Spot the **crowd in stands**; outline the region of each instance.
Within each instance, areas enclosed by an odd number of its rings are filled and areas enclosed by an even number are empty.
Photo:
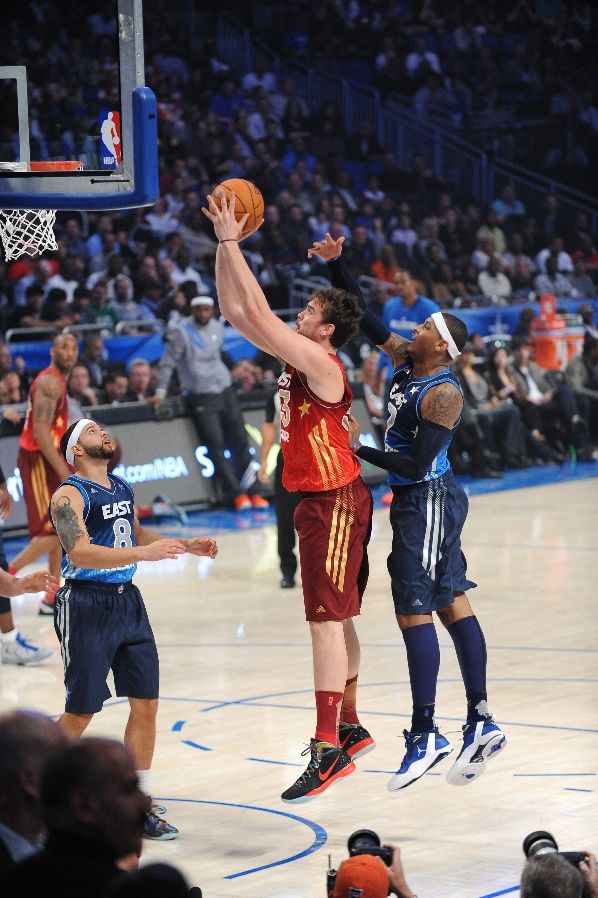
[[[288,310],[293,277],[325,277],[325,268],[317,257],[307,261],[306,248],[327,233],[346,237],[343,253],[354,276],[369,276],[369,302],[379,314],[398,288],[401,272],[408,272],[420,296],[428,297],[444,309],[527,300],[544,291],[581,299],[598,295],[598,252],[587,214],[563,215],[557,195],[547,194],[541,208],[527,209],[509,183],[486,209],[461,194],[419,154],[406,163],[385,151],[367,120],[352,134],[346,134],[334,101],[312,111],[292,78],[281,81],[261,65],[238,81],[207,35],[196,57],[175,36],[172,21],[150,0],[151,15],[146,14],[146,80],[158,96],[161,198],[152,208],[113,212],[57,214],[58,251],[0,264],[0,301],[4,329],[21,329],[11,340],[13,361],[3,347],[0,401],[8,421],[24,398],[31,375],[19,360],[17,340],[71,325],[94,325],[108,333],[134,334],[148,327],[162,328],[187,316],[194,296],[215,294],[213,231],[200,210],[208,193],[223,178],[241,177],[256,181],[266,200],[263,227],[243,244],[246,255],[273,308]],[[415,89],[431,76],[457,77],[459,60],[472,59],[461,76],[476,85],[473,106],[479,106],[497,74],[490,63],[507,46],[513,45],[512,62],[526,71],[509,77],[531,89],[556,90],[561,85],[533,76],[538,51],[563,24],[562,10],[576,7],[568,28],[583,32],[591,12],[585,3],[514,3],[498,17],[496,4],[454,4],[454,21],[435,3],[406,3],[393,7],[393,25],[378,8],[366,26],[394,62],[386,61]],[[42,78],[44,67],[32,65],[30,77],[40,79],[30,99],[40,154],[61,141],[76,157],[85,135],[72,128],[79,102],[93,112],[110,91],[114,73],[105,52],[114,22],[102,13],[59,18],[55,10],[38,5],[34,20],[15,15],[10,24],[11,44],[37,46],[43,29],[51,36],[53,81],[72,84],[84,61],[98,76],[86,85],[86,95],[52,90],[52,79]],[[584,441],[568,425],[551,440],[555,455],[545,450],[539,426],[529,427],[518,407],[520,394],[500,397],[489,380],[487,395],[472,396],[470,368],[459,369],[486,450],[508,465],[514,458],[558,460],[573,444],[582,457],[591,451],[594,424],[585,407],[575,411],[587,422]],[[139,401],[151,397],[155,375],[148,363],[137,359],[125,369],[106,360],[100,337],[87,341],[81,364],[72,371],[69,387],[75,408],[101,402]],[[310,29],[301,53],[337,52],[339,63],[349,54],[359,70],[369,41],[360,40],[357,50],[347,36],[362,28],[367,4],[355,3],[338,31],[339,5],[329,2],[298,30]],[[255,3],[247,7],[265,37],[277,38],[279,48],[298,48],[295,24],[302,4],[292,4],[283,22],[280,7]],[[240,392],[258,389],[277,375],[276,363],[263,357],[237,361],[232,375]],[[496,420],[511,420],[517,409],[519,417],[512,430],[526,428],[514,441],[495,440]],[[72,56],[73,34],[83,23],[97,41]],[[344,356],[354,378],[371,347],[360,345]],[[585,59],[585,41],[580,50],[556,48],[553,55],[568,52],[572,66]],[[68,35],[69,55],[60,52],[60,39]],[[432,34],[438,39],[434,49],[426,44]],[[486,462],[471,467],[488,472]]]
[[[534,162],[549,171],[577,176],[581,190],[584,176],[595,162],[598,130],[598,107],[596,99],[596,60],[591,36],[595,13],[591,3],[572,0],[514,0],[484,3],[466,2],[439,3],[434,0],[409,0],[383,5],[357,0],[347,5],[330,0],[320,6],[316,14],[305,15],[305,3],[233,4],[235,14],[260,34],[260,39],[271,47],[280,47],[282,52],[343,77],[376,88],[386,98],[396,95],[409,102],[419,119],[427,119],[460,130],[465,139],[482,142],[487,149],[527,165],[532,145],[540,148]],[[537,134],[538,139],[530,144],[530,135]]]

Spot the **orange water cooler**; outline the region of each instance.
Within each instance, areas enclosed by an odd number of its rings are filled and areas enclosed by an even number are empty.
[[[534,348],[534,358],[537,364],[544,368],[551,370],[564,370],[570,359],[583,349],[584,329],[576,325],[569,326],[571,322],[556,312],[556,297],[552,294],[541,294],[540,299],[541,313],[532,323],[532,337]]]

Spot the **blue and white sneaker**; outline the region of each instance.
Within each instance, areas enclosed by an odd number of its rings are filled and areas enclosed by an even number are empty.
[[[506,737],[492,717],[488,716],[484,720],[468,723],[463,726],[463,746],[453,765],[446,775],[447,782],[453,785],[465,785],[477,778],[485,771],[487,761],[504,748],[506,744]]]
[[[408,786],[414,782],[453,751],[453,747],[447,739],[435,728],[430,732],[411,732],[404,731],[406,753],[399,769],[387,784],[388,791],[395,791]]]
[[[22,666],[33,666],[43,662],[50,658],[55,652],[51,649],[42,647],[37,645],[28,637],[20,632],[18,632],[14,640],[7,642],[2,641],[0,655],[1,663]]]

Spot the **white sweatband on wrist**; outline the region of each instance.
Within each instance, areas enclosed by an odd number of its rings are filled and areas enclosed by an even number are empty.
[[[448,352],[452,359],[456,358],[461,354],[456,345],[451,335],[441,312],[435,312],[430,315],[442,339],[448,343]]]
[[[70,435],[67,445],[65,455],[66,462],[74,468],[74,457],[73,448],[77,443],[83,430],[88,426],[96,423],[91,419],[85,419],[85,418],[78,421]]]

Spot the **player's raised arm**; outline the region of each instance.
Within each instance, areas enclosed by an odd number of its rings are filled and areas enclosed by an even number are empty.
[[[313,387],[322,391],[320,395],[324,398],[330,381],[334,383],[334,389],[338,390],[339,368],[329,357],[326,351],[315,342],[291,331],[288,326],[274,315],[260,286],[244,258],[238,243],[240,239],[245,219],[237,222],[234,215],[235,194],[231,194],[230,201],[220,194],[220,209],[211,196],[208,197],[209,208],[202,210],[212,222],[219,243],[216,258],[216,282],[219,304],[223,315],[236,329],[256,345],[306,373]]]
[[[317,255],[328,263],[329,276],[332,284],[353,294],[357,297],[363,312],[360,329],[367,339],[387,354],[395,367],[407,360],[407,340],[391,332],[366,305],[364,296],[358,284],[352,276],[342,257],[342,248],[345,238],[341,236],[335,240],[327,231],[324,241],[316,241],[308,250],[308,258]]]

